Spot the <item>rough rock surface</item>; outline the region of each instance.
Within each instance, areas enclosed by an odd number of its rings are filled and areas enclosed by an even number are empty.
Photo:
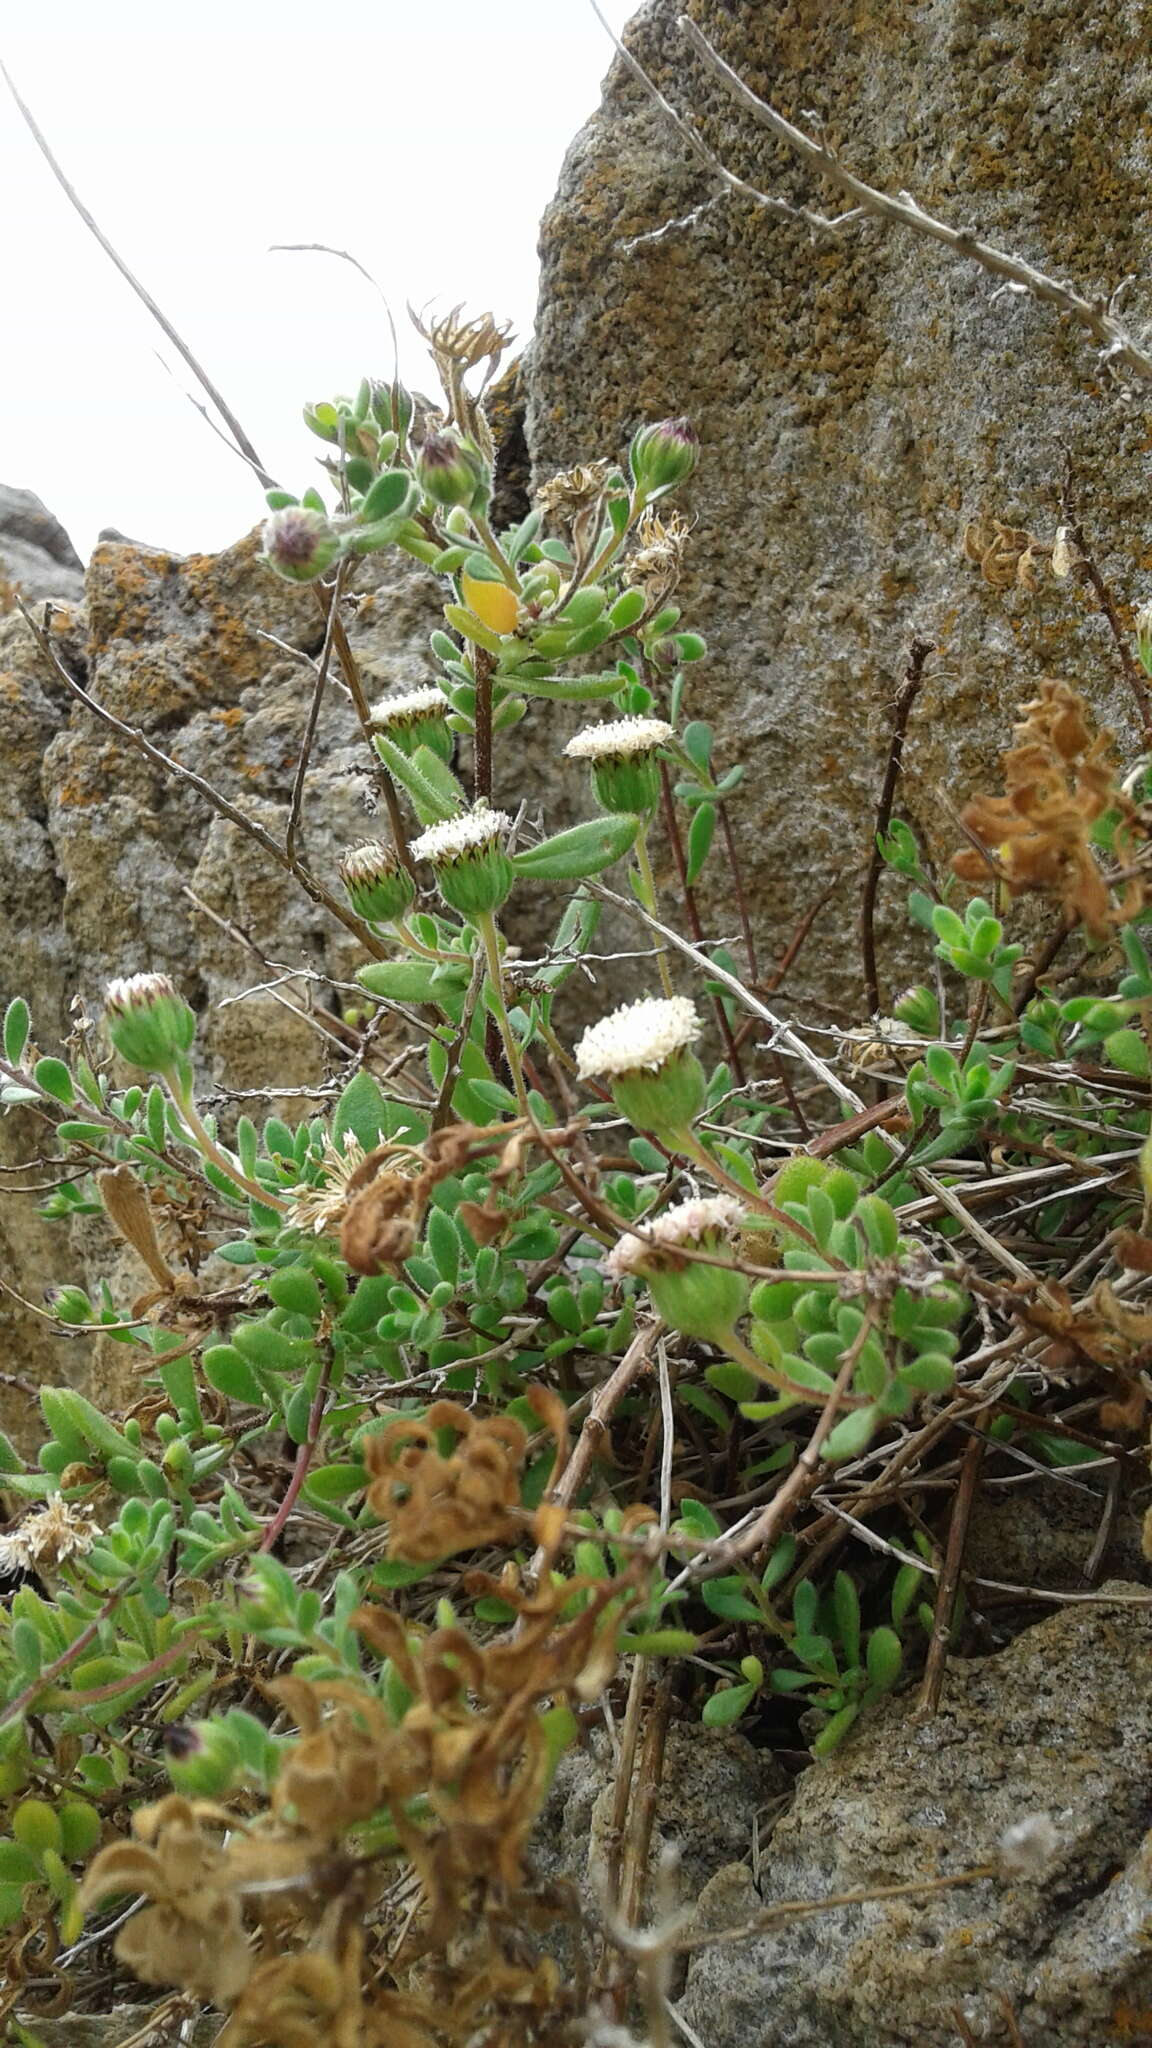
[[[1025,1632],[996,1658],[951,1661],[940,1711],[933,1721],[917,1722],[908,1695],[885,1704],[835,1758],[803,1775],[793,1803],[762,1849],[759,1892],[746,1863],[721,1870],[700,1897],[700,1928],[737,1927],[774,1903],[935,1878],[989,1862],[1005,1829],[1033,1814],[1048,1812],[1060,1837],[1056,1854],[1037,1878],[991,1881],[784,1922],[770,1935],[698,1951],[690,1967],[682,2014],[712,2048],[955,2048],[958,2011],[975,2040],[1004,2041],[1004,1993],[1028,2048],[1097,2048],[1103,2041],[1152,2039],[1152,1960],[1146,1934],[1152,1895],[1148,1787],[1152,1758],[1152,1709],[1147,1682],[1152,1626],[1144,1588],[1113,1581],[1107,1588],[1130,1604],[1071,1607]]]
[[[757,1750],[738,1732],[704,1730],[695,1724],[673,1725],[668,1732],[653,1838],[653,1860],[665,1845],[679,1852],[681,1897],[693,1901],[712,1876],[735,1857],[750,1853],[753,1817],[786,1791],[789,1780],[769,1754]],[[561,1760],[549,1800],[531,1841],[534,1866],[543,1877],[567,1876],[579,1885],[588,1904],[595,1903],[595,1871],[610,1862],[615,1769],[605,1741],[595,1738],[587,1750],[570,1753]]]
[[[994,280],[935,245],[870,220],[825,236],[725,195],[618,60],[599,110],[573,144],[542,232],[542,284],[536,337],[526,370],[529,442],[538,475],[623,447],[639,422],[685,412],[703,441],[698,473],[681,500],[696,522],[685,604],[712,649],[689,694],[689,710],[717,720],[720,756],[750,765],[739,821],[759,928],[779,956],[803,912],[839,873],[841,882],[788,986],[838,1006],[858,999],[857,909],[894,693],[914,633],[939,644],[906,754],[908,809],[944,856],[958,844],[938,792],[962,802],[1003,747],[1016,704],[1044,671],[1081,679],[1102,716],[1132,737],[1132,709],[1106,629],[1083,586],[1046,577],[1038,594],[992,590],[961,556],[965,522],[984,512],[1053,540],[1067,449],[1086,527],[1122,599],[1146,596],[1150,459],[1145,403],[1112,388],[1083,338],[1034,301],[995,291]],[[1105,296],[1131,271],[1145,277],[1152,190],[1149,174],[1149,49],[1136,0],[939,0],[925,8],[878,0],[846,10],[821,0],[650,0],[626,36],[652,77],[735,171],[761,189],[834,215],[846,203],[740,110],[689,49],[675,23],[685,9],[756,91],[810,130],[815,120],[849,167],[882,189],[910,188],[923,206]],[[1149,310],[1138,285],[1132,320]]]
[[[27,603],[47,598],[65,601],[78,599],[83,589],[84,568],[64,529],[33,492],[0,484],[0,582],[18,591]]]
[[[6,762],[0,793],[0,1009],[15,992],[28,999],[41,1049],[54,1051],[72,1027],[74,996],[96,1014],[109,976],[148,969],[172,972],[196,1007],[211,1006],[199,1039],[208,1104],[227,1112],[232,1091],[314,1087],[329,1068],[331,1045],[307,1020],[310,1010],[340,1008],[333,986],[361,963],[353,940],[244,834],[78,706],[37,650],[21,617],[0,617],[0,710]],[[53,628],[61,656],[100,702],[282,839],[323,627],[313,593],[278,581],[259,561],[255,534],[220,555],[182,558],[134,543],[104,542],[92,556],[83,605],[54,613]],[[422,571],[387,562],[373,564],[349,628],[369,697],[431,679],[427,635],[440,616],[436,583]],[[347,699],[332,681],[305,790],[300,842],[303,858],[331,888],[341,849],[374,829],[365,813],[367,759]],[[9,1199],[0,1204],[0,1268],[34,1304],[49,1286],[99,1272],[120,1255],[99,1218],[69,1233],[39,1218],[31,1202]],[[123,1355],[90,1360],[86,1338],[66,1346],[5,1294],[0,1309],[7,1369],[27,1381],[80,1376],[89,1394],[116,1404],[123,1394],[103,1374],[124,1367]],[[0,1121],[0,1160],[7,1165],[37,1154],[36,1125],[24,1111]],[[313,978],[219,1005],[274,978],[261,960],[307,968]],[[9,1428],[35,1427],[35,1407],[0,1388],[0,1415]],[[246,1105],[257,1115],[272,1106],[255,1095]]]

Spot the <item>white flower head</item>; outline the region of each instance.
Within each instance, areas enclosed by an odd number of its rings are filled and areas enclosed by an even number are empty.
[[[107,1006],[114,1010],[123,1010],[150,1003],[158,999],[178,996],[175,987],[169,976],[150,972],[141,972],[130,976],[113,978],[107,985],[105,999]]]
[[[662,720],[636,716],[583,728],[568,741],[563,753],[569,758],[594,761],[610,758],[622,759],[639,754],[650,753],[673,736],[675,727]]]
[[[487,847],[511,830],[513,820],[503,811],[481,807],[469,813],[431,826],[411,843],[410,850],[415,859],[429,861],[434,864],[451,862],[475,850]]]
[[[619,1240],[603,1261],[603,1270],[612,1278],[641,1273],[664,1251],[672,1251],[681,1246],[698,1246],[711,1237],[729,1235],[743,1224],[747,1210],[732,1196],[720,1195],[713,1197],[698,1197],[668,1209],[644,1226],[645,1236],[629,1233]]]
[[[702,1028],[693,1003],[685,996],[666,998],[643,998],[617,1009],[586,1030],[575,1049],[578,1073],[581,1079],[615,1077],[642,1070],[656,1070],[672,1055],[692,1045]]]
[[[347,849],[341,857],[340,866],[341,876],[347,881],[354,881],[373,877],[382,871],[389,872],[399,866],[398,857],[393,847],[382,841],[367,841]]]
[[[446,715],[449,707],[443,693],[436,686],[426,686],[404,693],[383,697],[369,708],[369,717],[371,725],[384,727],[390,724],[400,724],[435,716]]]

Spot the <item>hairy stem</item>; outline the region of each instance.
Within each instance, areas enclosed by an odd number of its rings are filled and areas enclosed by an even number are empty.
[[[869,1016],[879,1015],[880,1003],[874,924],[877,895],[884,864],[879,842],[889,825],[903,758],[904,742],[913,705],[923,683],[924,666],[933,649],[929,642],[913,640],[904,679],[894,705],[886,769],[873,830],[872,846],[861,905],[861,946],[863,958],[866,1006]]]
[[[521,1113],[530,1116],[520,1048],[513,1032],[505,998],[499,936],[493,914],[487,911],[475,920],[483,941],[494,1010],[507,1062]]]
[[[280,1506],[266,1528],[258,1548],[261,1553],[270,1552],[286,1525],[308,1475],[319,1438],[326,1405],[333,1360],[330,1354],[326,1359],[310,1409],[305,1440],[298,1447],[292,1475]]]
[[[290,1205],[281,1198],[248,1177],[239,1165],[218,1143],[206,1127],[197,1110],[190,1089],[181,1087],[172,1076],[164,1075],[164,1079],[177,1109],[203,1157],[211,1162],[232,1182],[259,1203],[282,1214],[286,1213]]]
[[[648,821],[642,821],[634,846],[634,850],[639,878],[638,897],[650,914],[655,916],[657,912],[657,898],[655,878],[651,864],[648,842]],[[661,942],[657,948],[657,961],[663,993],[670,998],[674,992],[666,945]]]

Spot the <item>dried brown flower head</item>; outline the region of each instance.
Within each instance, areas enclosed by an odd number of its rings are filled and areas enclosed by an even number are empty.
[[[515,1542],[523,1533],[516,1515],[520,1502],[520,1481],[527,1439],[522,1425],[508,1415],[482,1420],[452,1401],[435,1402],[422,1421],[403,1418],[364,1440],[363,1456],[371,1478],[366,1497],[370,1510],[389,1525],[388,1555],[410,1562],[433,1561],[486,1544]],[[449,1428],[457,1433],[456,1447],[446,1456],[438,1449],[437,1434]]]
[[[246,1983],[252,1962],[238,1902],[230,1888],[226,1850],[206,1833],[202,1824],[203,1807],[175,1795],[137,1811],[132,1820],[136,1842],[123,1841],[103,1849],[95,1858],[81,1886],[80,1903],[86,1911],[111,1896],[136,1892],[152,1902],[127,1922],[115,1940],[115,1954],[145,1982],[178,1986],[218,2005],[228,2005]]]
[[[256,1967],[216,2045],[225,2048],[306,2048],[362,2048],[363,2006],[358,1969],[349,1970],[329,1955],[305,1954],[274,1958]],[[362,1942],[355,1942],[349,1961],[358,1962]]]
[[[643,517],[636,535],[638,545],[621,566],[625,584],[638,586],[645,591],[653,608],[659,608],[676,588],[680,580],[683,558],[690,532],[689,524],[677,511],[671,511],[662,518],[651,508]]]
[[[1044,1361],[1055,1370],[1067,1373],[1088,1362],[1105,1369],[1116,1393],[1100,1406],[1101,1425],[1109,1429],[1137,1429],[1142,1426],[1148,1405],[1145,1380],[1152,1353],[1152,1313],[1126,1304],[1106,1281],[1099,1282],[1086,1299],[1074,1304],[1066,1288],[1057,1282],[1048,1281],[1043,1298],[1027,1306],[1027,1320],[1050,1334],[1055,1340]]]
[[[425,321],[408,307],[414,326],[429,346],[448,404],[449,419],[473,439],[488,463],[494,459],[494,446],[491,430],[479,401],[512,341],[511,322],[498,323],[490,312],[464,318],[462,305],[457,305],[445,314]],[[473,397],[463,382],[466,371],[486,361],[487,367],[478,393]]]
[[[964,552],[968,560],[978,565],[985,580],[994,588],[1004,589],[1016,586],[1033,593],[1038,589],[1038,570],[1052,566],[1058,575],[1069,573],[1064,565],[1065,552],[1025,529],[1010,527],[996,518],[980,518],[969,522],[964,535]]]
[[[454,1621],[423,1630],[384,1605],[361,1607],[350,1617],[368,1651],[388,1660],[402,1703],[387,1710],[375,1679],[286,1677],[267,1689],[301,1732],[285,1753],[264,1812],[241,1817],[204,1801],[169,1798],[135,1816],[135,1839],[99,1852],[82,1887],[88,1906],[133,1890],[150,1901],[119,1933],[116,1952],[147,1982],[173,1983],[232,2012],[219,2039],[224,2048],[444,2048],[484,2041],[506,2048],[541,2048],[562,2038],[583,2001],[550,1960],[534,1955],[525,1934],[555,1912],[557,1901],[525,1871],[525,1848],[555,1765],[557,1721],[571,1723],[571,1703],[594,1698],[615,1675],[619,1625],[645,1592],[650,1565],[643,1552],[614,1577],[566,1576],[555,1568],[568,1525],[565,1508],[546,1505],[514,1525],[540,1544],[540,1570],[527,1588],[511,1561],[499,1579],[470,1575],[468,1591],[496,1590],[517,1618],[506,1637],[482,1645]],[[525,1445],[523,1430],[501,1437],[447,1402],[428,1416],[429,1431],[447,1420],[467,1449],[459,1464],[499,1520]],[[412,1867],[418,1886],[399,1933],[382,1902],[395,1878],[395,1856],[378,1850],[382,1831]],[[558,1395],[536,1387],[528,1399],[566,1458],[566,1411]],[[624,1517],[626,1534],[650,1511]]]
[[[318,1183],[299,1183],[291,1192],[293,1199],[285,1220],[292,1227],[311,1230],[319,1235],[338,1225],[342,1220],[349,1200],[349,1185],[365,1157],[364,1149],[352,1131],[345,1131],[339,1143],[326,1135],[320,1163],[320,1179]]]
[[[370,1817],[384,1801],[384,1743],[391,1732],[378,1708],[353,1689],[335,1683],[321,1692],[300,1679],[286,1678],[268,1688],[291,1712],[302,1733],[275,1781],[272,1804],[276,1814],[306,1829],[318,1842],[335,1841],[351,1826]],[[337,1700],[337,1711],[325,1718],[320,1710],[324,1701]]]
[[[21,1570],[51,1572],[68,1559],[86,1554],[92,1547],[98,1531],[88,1509],[68,1503],[56,1495],[44,1508],[27,1515],[19,1525],[0,1536],[0,1570]]]
[[[540,485],[536,493],[537,503],[548,518],[569,526],[582,514],[601,504],[613,466],[608,460],[599,460],[552,475]]]
[[[1145,836],[1139,811],[1117,781],[1110,757],[1112,734],[1105,730],[1095,733],[1083,697],[1068,684],[1049,679],[1042,682],[1038,698],[1022,707],[1023,719],[1014,729],[1017,743],[1002,755],[1005,795],[976,797],[962,812],[962,821],[977,843],[954,855],[952,867],[963,879],[983,885],[998,874],[1016,894],[1035,891],[1057,899],[1067,915],[1076,919],[1097,939],[1138,913],[1145,899],[1140,877],[1129,877],[1115,903],[1091,842],[1092,827],[1107,813],[1119,814],[1113,844],[1122,859]]]
[[[455,1123],[431,1134],[420,1147],[387,1143],[362,1156],[343,1182],[340,1207],[342,1255],[355,1272],[371,1277],[403,1263],[415,1246],[431,1196],[441,1181],[460,1172],[471,1161],[501,1144],[503,1160],[492,1176],[495,1181],[508,1171],[509,1158],[518,1164],[521,1147],[534,1141],[519,1123],[486,1127]]]

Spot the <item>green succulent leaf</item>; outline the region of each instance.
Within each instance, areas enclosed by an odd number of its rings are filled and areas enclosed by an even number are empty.
[[[635,841],[639,821],[635,816],[610,814],[571,828],[513,856],[513,867],[520,878],[541,881],[570,881],[600,874],[626,853]]]

